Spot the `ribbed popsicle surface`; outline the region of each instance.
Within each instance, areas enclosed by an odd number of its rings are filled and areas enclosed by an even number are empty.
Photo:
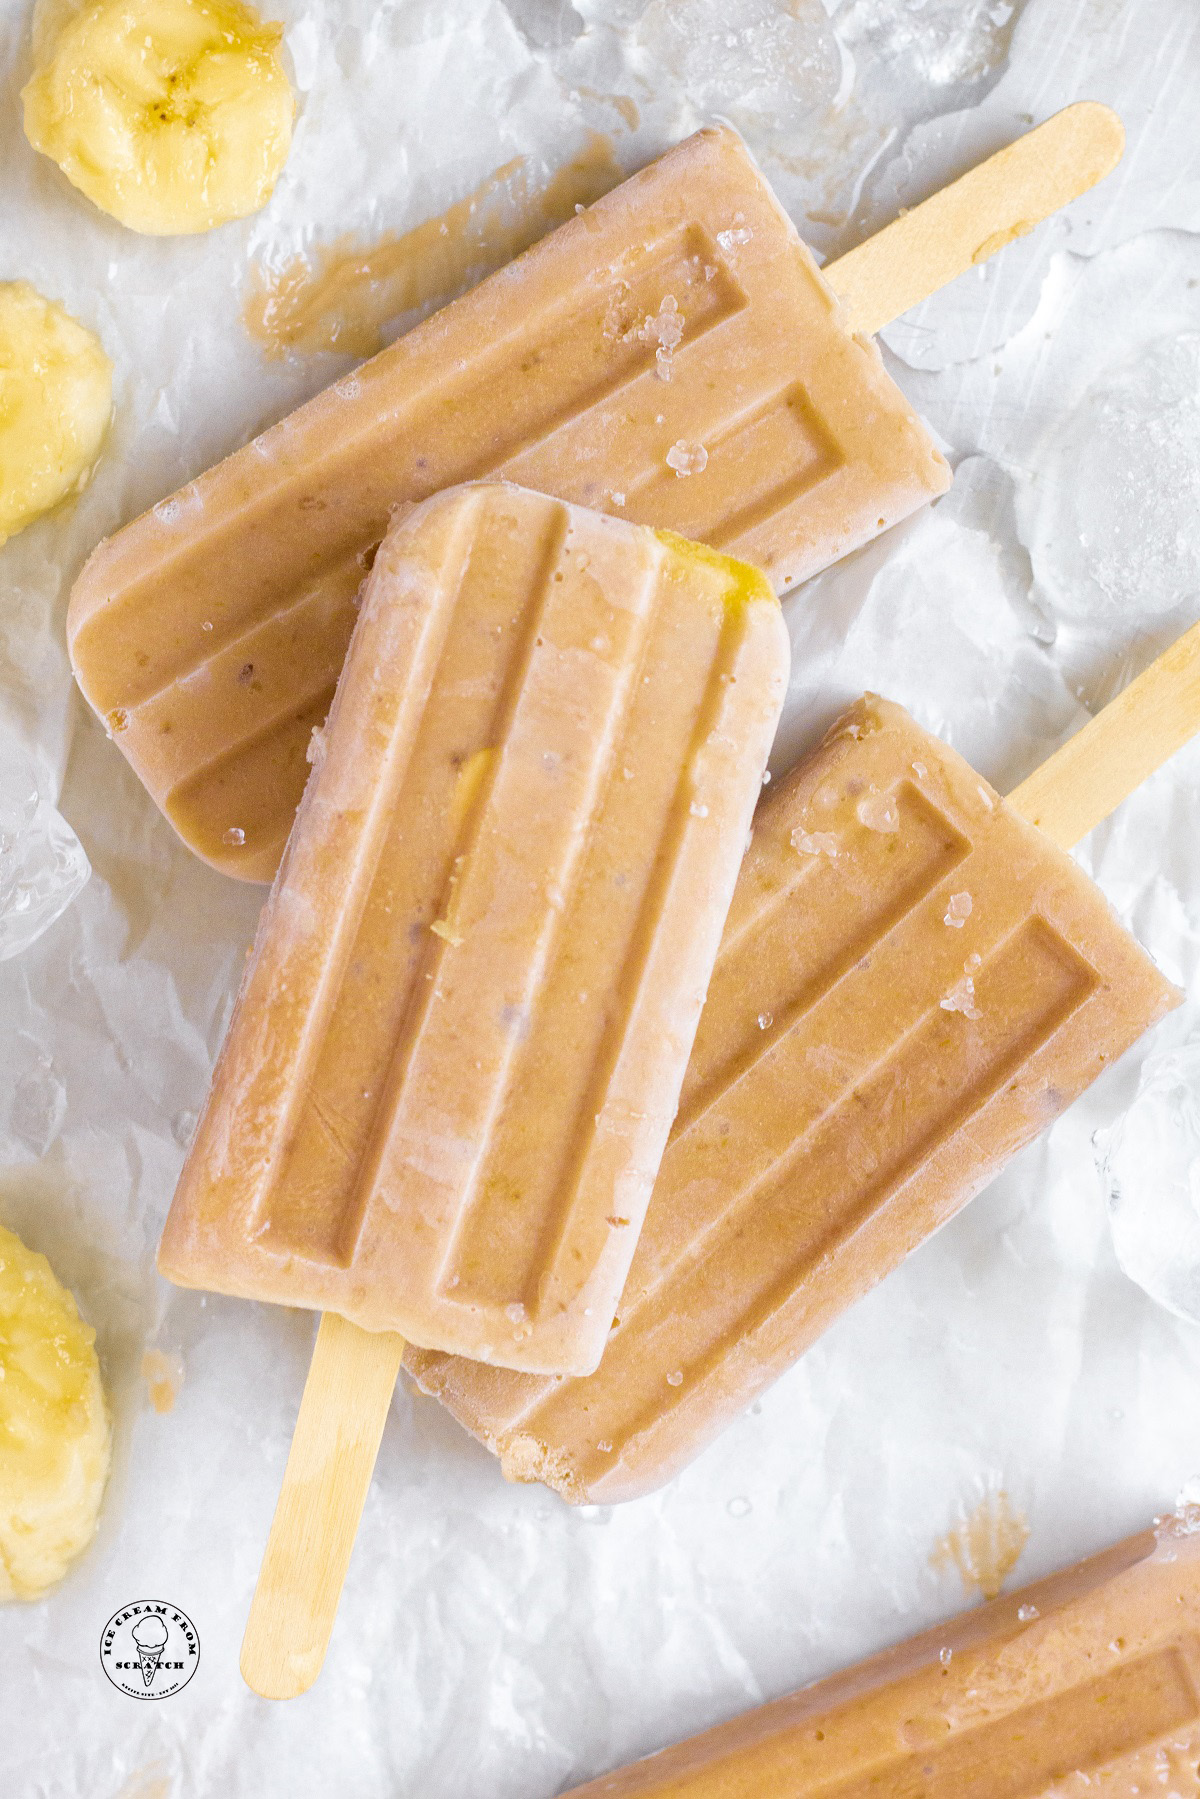
[[[779,607],[763,577],[734,562],[512,487],[467,488],[429,503],[393,529],[376,562],[334,715],[272,900],[164,1237],[160,1265],[177,1281],[340,1311],[360,1323],[520,1367],[586,1370],[599,1358],[668,1131],[782,697],[788,653]]]
[[[831,1322],[963,1204],[1178,999],[1073,860],[1009,810],[969,766],[890,703],[867,697],[849,711],[819,749],[763,802],[735,894],[671,1136],[609,1346],[595,1375],[569,1384],[540,1382],[435,1356],[409,1356],[417,1380],[502,1455],[511,1476],[548,1479],[575,1500],[623,1500],[664,1482],[804,1351]]]
[[[1200,1514],[1193,1507],[1081,1564],[951,1621],[862,1664],[575,1790],[573,1799],[824,1799],[1091,1799],[1147,1799],[1150,1794],[1198,1799],[1200,1787]]]
[[[394,505],[490,474],[655,527],[670,528],[763,566],[780,591],[840,557],[945,489],[950,473],[873,348],[840,328],[835,299],[735,132],[713,128],[697,133],[467,295],[99,547],[74,588],[68,625],[73,664],[83,692],[185,842],[218,867],[253,880],[272,877],[305,781],[307,739],[326,714],[353,625],[355,596]]]

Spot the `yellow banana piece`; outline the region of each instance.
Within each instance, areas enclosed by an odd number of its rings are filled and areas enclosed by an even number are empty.
[[[92,1330],[80,1318],[72,1295],[59,1283],[45,1257],[28,1249],[13,1233],[0,1226],[0,1600],[33,1599],[62,1577],[70,1563],[93,1539],[110,1463],[111,1433]]]
[[[34,25],[34,74],[23,91],[25,132],[32,145],[57,162],[70,181],[100,208],[137,232],[156,235],[193,234],[254,212],[268,200],[290,148],[295,102],[280,55],[283,26],[266,23],[240,0],[53,0]]]
[[[112,367],[97,338],[56,303],[46,299],[25,281],[0,282],[0,544],[88,482],[105,438],[112,414]]]

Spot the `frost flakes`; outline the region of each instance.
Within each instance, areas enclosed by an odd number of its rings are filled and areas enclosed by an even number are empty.
[[[708,462],[708,452],[704,446],[689,444],[681,438],[666,453],[666,462],[680,478],[703,472]]]
[[[881,794],[873,790],[859,801],[856,811],[860,822],[868,829],[885,834],[895,833],[899,828],[899,810],[895,795],[891,793]]]
[[[831,859],[836,858],[839,852],[838,840],[834,833],[821,831],[811,833],[798,826],[791,834],[790,839],[792,846],[802,854],[817,856],[823,854],[828,855]]]
[[[964,891],[950,896],[943,923],[948,927],[962,929],[973,908],[973,901],[969,892]]]

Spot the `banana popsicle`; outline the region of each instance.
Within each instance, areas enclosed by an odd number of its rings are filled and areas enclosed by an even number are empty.
[[[1191,1507],[1155,1521],[1154,1527],[1047,1579],[956,1618],[861,1664],[575,1790],[569,1799],[837,1799],[1034,1799],[1034,1795],[1126,1799],[1154,1794],[1192,1799],[1200,1792],[1200,1509]]]
[[[252,880],[272,878],[304,784],[308,737],[327,715],[354,621],[354,599],[392,508],[471,478],[494,475],[635,521],[673,529],[764,567],[784,589],[907,515],[949,484],[949,470],[872,346],[842,329],[836,301],[736,133],[720,127],[698,132],[465,296],[99,547],[75,585],[67,630],[78,684],[181,837],[214,865]]]
[[[273,877],[307,776],[306,745],[327,714],[354,620],[356,595],[392,508],[467,479],[500,475],[564,499],[686,535],[764,567],[782,592],[905,517],[949,485],[949,470],[866,335],[1101,179],[1122,153],[1121,122],[1103,105],[1079,102],[1027,134],[820,273],[737,134],[710,127],[679,145],[479,286],[97,548],[74,587],[67,624],[72,662],[81,690],[183,841],[216,867],[254,881]]]
[[[1181,997],[1121,926],[1103,896],[1064,850],[1026,819],[1043,816],[1058,843],[1075,842],[1097,817],[1060,809],[1087,799],[1076,778],[1022,788],[1008,805],[965,762],[895,705],[867,695],[760,805],[641,1240],[599,1371],[582,1381],[536,1379],[409,1350],[409,1372],[498,1455],[509,1478],[546,1481],[573,1502],[623,1501],[661,1485],[792,1364],[828,1325],[955,1212]],[[1105,811],[1138,782],[1138,727],[1161,721],[1168,750],[1200,726],[1199,627],[1059,753],[1078,775],[1112,760]],[[1183,650],[1187,681],[1170,660]],[[1059,814],[1041,810],[1058,793]]]
[[[454,489],[397,518],[375,561],[342,683],[280,875],[266,909],[214,1080],[167,1222],[158,1264],[177,1283],[336,1312],[364,1327],[522,1368],[585,1372],[600,1359],[673,1114],[786,685],[789,646],[777,598],[759,572],[691,544],[498,483]]]

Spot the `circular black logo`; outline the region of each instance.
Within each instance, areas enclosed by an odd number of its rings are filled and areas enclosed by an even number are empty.
[[[194,1675],[199,1661],[199,1643],[197,1631],[188,1616],[167,1602],[141,1601],[121,1607],[106,1623],[101,1637],[100,1654],[103,1670],[112,1684],[131,1697],[144,1700],[164,1699],[181,1690]]]

